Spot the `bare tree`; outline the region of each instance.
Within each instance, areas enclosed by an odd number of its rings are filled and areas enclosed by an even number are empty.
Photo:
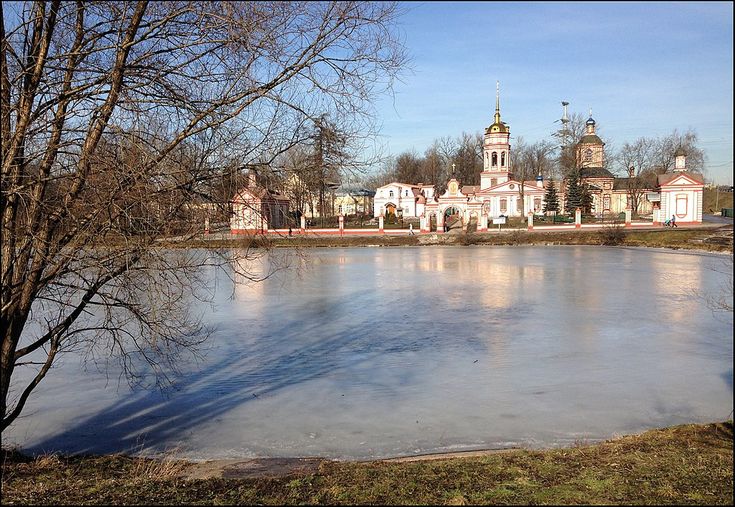
[[[313,170],[313,156],[311,148],[304,144],[294,146],[282,155],[279,164],[282,169],[282,181],[280,187],[289,200],[289,207],[295,220],[299,220],[301,216],[309,213],[313,215],[315,211],[314,203],[318,201],[318,195],[312,191],[315,186],[310,181]]]
[[[437,141],[435,140],[429,148],[425,151],[422,166],[422,175],[421,182],[438,186],[446,185],[447,175],[447,162],[441,154]]]
[[[524,138],[520,137],[516,140],[514,149],[511,154],[511,162],[513,177],[518,183],[518,191],[522,203],[525,196],[525,182],[533,180],[539,175],[545,178],[551,176],[553,165],[551,157],[554,147],[549,141],[538,141],[530,145],[526,144]]]
[[[483,155],[482,148],[483,144],[482,137],[464,132],[456,139],[455,150],[452,159],[452,163],[455,164],[455,172],[454,177],[458,179],[462,184],[471,185],[478,185],[482,169]]]
[[[576,169],[577,162],[576,157],[576,149],[578,144],[585,134],[587,117],[579,113],[574,113],[569,116],[569,121],[561,128],[552,134],[555,143],[559,148],[559,154],[557,158],[557,163],[558,171],[562,177],[566,177],[569,171]],[[600,135],[601,128],[599,122],[596,126],[597,134],[604,143],[603,168],[610,170],[614,166],[615,154],[612,145],[609,141]]]
[[[638,213],[639,206],[647,189],[655,188],[656,183],[656,175],[673,171],[675,160],[675,153],[679,147],[683,148],[687,154],[687,171],[702,172],[704,165],[705,156],[704,151],[697,147],[697,134],[691,131],[681,134],[675,130],[672,134],[659,138],[651,138],[641,137],[630,143],[625,143],[616,154],[616,159],[620,170],[629,177],[626,179],[628,200],[634,213]]]
[[[634,215],[638,213],[646,191],[654,187],[656,183],[656,173],[653,168],[656,155],[656,140],[643,137],[631,143],[625,143],[617,154],[617,160],[622,172],[628,176],[626,180],[628,202]]]
[[[398,155],[394,160],[395,166],[395,180],[404,183],[415,184],[423,181],[422,168],[422,158],[413,151],[407,151]]]
[[[60,354],[83,346],[95,357],[116,357],[130,375],[147,371],[162,375],[175,366],[178,355],[207,337],[198,320],[190,318],[185,292],[197,293],[202,266],[221,265],[229,259],[182,249],[167,253],[158,247],[163,239],[192,237],[202,228],[196,221],[197,203],[228,208],[222,198],[233,195],[242,168],[266,161],[309,136],[307,126],[326,111],[343,128],[360,123],[363,132],[371,131],[372,98],[388,89],[407,60],[394,28],[399,11],[392,3],[334,2],[56,2],[2,3],[2,46],[0,50],[0,122],[2,126],[2,282],[0,384],[3,429],[13,422]],[[31,368],[31,381],[20,385],[15,373],[21,368]],[[241,269],[241,275],[255,280],[268,274]]]
[[[448,180],[452,175],[452,163],[454,163],[455,156],[459,148],[458,144],[456,139],[449,136],[445,136],[434,141],[433,145],[436,147],[436,151],[442,162],[444,169],[444,178],[440,181],[435,181],[437,195],[443,194],[446,190]]]
[[[565,123],[562,127],[553,133],[552,136],[559,150],[556,162],[558,175],[563,179],[576,165],[576,145],[584,135],[586,118],[581,113],[574,113],[569,116],[569,121]]]
[[[340,175],[342,168],[350,157],[349,153],[346,148],[347,144],[347,135],[339,129],[335,122],[330,120],[327,115],[322,115],[316,121],[311,139],[312,143],[312,159],[309,169],[310,177],[305,179],[311,191],[318,195],[319,216],[320,222],[323,226],[325,216],[332,216],[333,212],[331,206],[327,212],[325,197],[328,192],[332,192],[341,181]]]
[[[704,167],[706,159],[704,151],[697,146],[698,138],[696,132],[689,130],[684,133],[679,133],[676,129],[672,133],[656,140],[654,151],[654,155],[653,162],[658,173],[673,171],[675,160],[675,154],[678,148],[683,148],[687,155],[686,164],[688,171],[704,174]]]

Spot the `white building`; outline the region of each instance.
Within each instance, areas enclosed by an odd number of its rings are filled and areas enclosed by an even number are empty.
[[[434,186],[420,183],[415,185],[394,182],[377,188],[374,198],[374,217],[382,216],[387,217],[392,214],[398,217],[411,218],[417,218],[424,214],[427,201],[434,198]]]
[[[480,175],[480,185],[465,185],[453,178],[448,182],[446,192],[440,196],[434,195],[434,186],[422,184],[413,185],[395,182],[377,189],[374,204],[374,216],[391,215],[420,218],[422,231],[443,230],[445,225],[466,227],[471,222],[476,222],[478,231],[485,231],[493,219],[503,217],[526,217],[530,214],[542,214],[546,192],[541,174],[532,180],[519,181],[514,178],[510,165],[510,127],[500,119],[499,83],[496,90],[496,105],[493,123],[485,130],[483,149],[483,169]],[[650,212],[655,206],[649,199],[657,199],[658,195],[631,172],[628,178],[617,178],[604,167],[604,144],[595,131],[595,120],[590,116],[586,123],[586,132],[576,147],[577,165],[580,171],[581,183],[586,185],[592,196],[592,212],[598,214],[619,213],[635,205],[635,212],[641,214]],[[679,223],[699,223],[702,219],[702,195],[703,183],[701,176],[686,172],[683,153],[677,152],[675,173],[659,175],[661,209],[659,214],[663,220],[675,214]],[[560,205],[565,206],[565,184],[556,184]]]
[[[493,123],[485,130],[483,152],[483,170],[480,175],[480,186],[465,185],[460,187],[460,182],[453,178],[448,183],[446,192],[441,196],[426,203],[423,223],[423,230],[428,230],[432,223],[436,223],[437,230],[441,230],[446,222],[466,226],[472,220],[476,221],[478,230],[486,230],[490,219],[502,216],[527,216],[529,212],[541,213],[545,191],[542,178],[538,177],[534,180],[518,181],[513,178],[510,166],[510,127],[501,120],[499,102],[499,85],[496,87],[496,105]]]
[[[660,209],[654,209],[654,223],[663,222],[675,215],[677,224],[696,224],[702,222],[703,197],[704,181],[701,175],[686,171],[686,153],[680,147],[675,154],[675,166],[673,172],[658,175],[658,188],[660,199]]]

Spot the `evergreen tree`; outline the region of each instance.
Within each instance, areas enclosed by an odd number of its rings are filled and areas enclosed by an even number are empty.
[[[566,202],[565,209],[567,214],[573,214],[576,208],[582,208],[583,190],[579,183],[579,173],[576,169],[569,172],[567,176],[567,183]]]
[[[543,209],[544,213],[552,212],[557,213],[559,212],[559,202],[557,192],[552,180],[550,180],[546,188],[544,199],[544,205]]]
[[[592,210],[593,198],[588,186],[586,184],[581,187],[581,201],[580,206],[583,212],[581,213],[590,214]]]

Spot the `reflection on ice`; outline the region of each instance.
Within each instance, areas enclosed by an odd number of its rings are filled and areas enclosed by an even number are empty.
[[[74,361],[67,361],[29,403],[27,415],[2,435],[6,444],[18,443],[29,451],[106,452],[142,449],[150,453],[173,449],[190,458],[229,458],[263,456],[314,456],[363,458],[491,447],[565,445],[580,439],[593,440],[664,425],[725,419],[732,408],[732,319],[715,319],[705,305],[691,294],[719,290],[719,273],[710,268],[718,256],[654,250],[582,247],[432,247],[424,248],[310,250],[308,262],[280,251],[246,268],[256,274],[287,263],[300,269],[281,270],[260,284],[231,283],[226,275],[217,280],[218,297],[206,319],[217,327],[204,362],[189,367],[170,392],[137,392],[106,385],[104,377],[82,372]]]

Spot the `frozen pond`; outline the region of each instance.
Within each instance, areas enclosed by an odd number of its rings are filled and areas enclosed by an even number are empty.
[[[535,447],[565,445],[680,423],[722,421],[731,415],[733,404],[733,348],[732,313],[715,316],[694,293],[717,295],[733,267],[727,256],[646,249],[590,247],[471,247],[309,249],[307,269],[284,271],[260,284],[231,287],[221,275],[217,302],[206,318],[217,327],[205,360],[193,366],[171,391],[134,391],[97,372],[83,370],[75,357],[67,357],[29,401],[23,417],[3,434],[3,445],[17,444],[30,452],[154,452],[175,450],[183,457],[201,459],[267,456],[361,458],[515,446]]]

